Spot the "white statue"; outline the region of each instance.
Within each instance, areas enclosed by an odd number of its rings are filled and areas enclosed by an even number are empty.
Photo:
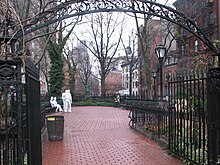
[[[57,97],[51,97],[50,102],[50,103],[52,107],[56,107],[56,110],[54,111],[58,112],[62,112],[63,111],[60,104],[57,103],[56,98]]]
[[[65,99],[66,95],[65,97],[65,92],[62,93],[63,106],[64,112],[66,112],[66,103]]]
[[[64,90],[66,91],[62,93],[62,98],[63,102],[64,112],[73,112],[71,111],[72,97],[70,91],[71,90]]]
[[[52,107],[56,107],[55,106],[53,102],[53,97],[50,98],[50,103]]]

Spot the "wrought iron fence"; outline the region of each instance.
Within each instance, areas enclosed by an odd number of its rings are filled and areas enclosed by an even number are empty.
[[[206,86],[207,80],[205,72],[185,72],[187,73],[175,74],[168,78],[169,109],[170,109],[169,116],[169,150],[176,155],[178,155],[186,161],[196,164],[207,164],[207,90]]]
[[[219,90],[215,98],[208,98],[214,100],[215,100],[211,106],[207,107],[207,96],[210,91],[207,90],[207,76],[206,72],[186,72],[184,73],[174,74],[168,77],[168,106],[163,106],[159,105],[160,101],[156,100],[130,100],[126,100],[131,108],[131,111],[129,115],[131,119],[131,127],[156,139],[164,142],[168,145],[170,153],[174,154],[183,159],[185,163],[189,162],[195,164],[211,164],[207,161],[211,158],[213,162],[216,162],[218,157],[219,147],[214,147],[212,145],[218,146],[219,132],[219,126],[214,128],[215,132],[214,132],[210,125],[208,128],[208,122],[207,117],[209,113],[211,115],[209,120],[213,120],[214,125],[218,125],[219,115],[218,111],[219,107],[216,103],[219,95]],[[219,85],[216,81],[220,79],[215,80],[215,84],[210,86],[215,87],[216,92]],[[208,143],[208,130],[211,130],[209,134],[209,146]],[[215,137],[211,136],[215,134]]]
[[[167,101],[155,100],[151,100],[131,99],[126,99],[125,101],[127,104],[127,109],[129,105],[129,107],[130,111],[129,116],[131,119],[130,124],[132,128],[137,130],[154,139],[156,139],[164,144],[168,144],[169,126],[169,115],[168,110]]]

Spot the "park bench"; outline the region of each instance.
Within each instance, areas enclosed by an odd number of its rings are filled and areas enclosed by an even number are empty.
[[[50,101],[44,101],[46,102],[41,102],[41,107],[43,107],[42,110],[43,108],[45,112],[48,113],[54,113],[56,109],[56,107],[52,107],[50,103],[48,102]]]
[[[133,102],[129,100],[131,99],[127,99],[123,100],[123,101],[120,105],[120,107],[124,109],[131,110],[132,103]]]
[[[169,123],[168,118],[169,120],[168,102],[165,100],[152,100],[134,99],[128,99],[131,104],[131,108],[128,117],[130,118],[129,125],[132,128],[143,133],[146,131],[152,135],[153,136],[158,138],[167,136],[167,124]]]
[[[143,124],[147,121],[145,120],[150,120],[150,116],[151,114],[159,116],[161,116],[165,114],[168,115],[168,109],[167,111],[168,106],[167,105],[167,101],[159,100],[152,100],[134,99],[129,99],[130,104],[131,108],[128,116],[130,119],[129,124],[130,126],[134,126],[138,124],[139,125],[145,125]]]

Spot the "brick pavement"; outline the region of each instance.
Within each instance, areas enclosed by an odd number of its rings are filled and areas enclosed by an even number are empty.
[[[61,141],[49,141],[45,136],[42,148],[43,156],[43,165],[182,165],[182,162],[166,154],[166,152],[160,148],[157,144],[129,128],[128,124],[129,120],[128,115],[128,111],[117,108],[107,107],[72,107],[72,113],[55,113],[58,115],[64,115],[64,139]]]

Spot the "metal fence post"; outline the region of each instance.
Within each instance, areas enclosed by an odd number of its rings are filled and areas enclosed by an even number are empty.
[[[210,69],[209,75],[207,83],[207,92],[208,90],[207,99],[207,107],[208,119],[207,117],[208,123],[208,164],[211,165],[216,165],[219,160],[218,159],[220,155],[220,104],[219,100],[220,96],[220,68],[213,68],[215,69]]]

